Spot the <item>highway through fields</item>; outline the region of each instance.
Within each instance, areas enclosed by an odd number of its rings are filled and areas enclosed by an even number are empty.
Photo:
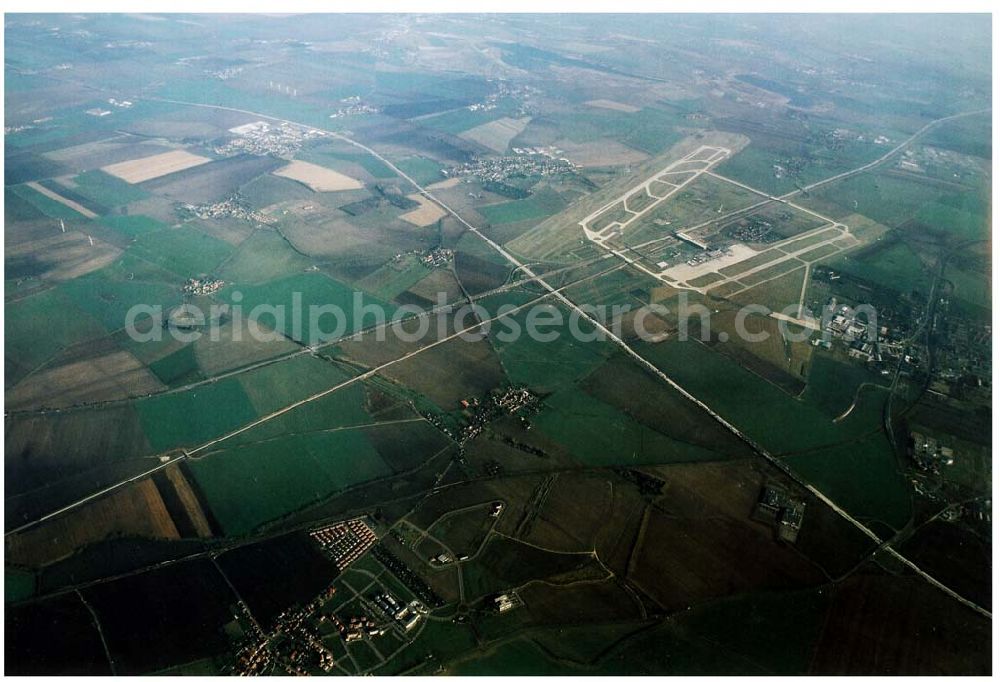
[[[881,544],[883,539],[797,473],[783,461],[764,448],[704,402],[692,394],[636,351],[626,342],[564,295],[561,291],[539,277],[538,282],[547,293],[517,308],[522,309],[535,304],[550,296],[586,319],[609,340],[617,345],[636,362],[654,376],[660,379],[711,416],[714,420],[745,442],[759,455],[809,492],[817,499],[876,543]],[[380,160],[429,200],[437,204],[467,229],[510,263],[532,277],[538,277],[530,268],[436,197],[374,149],[339,133],[318,129],[302,124],[241,109],[173,100],[159,99],[165,102],[214,109],[235,111],[327,133],[360,149]],[[301,401],[296,402],[224,436],[212,440],[187,452],[192,454],[225,440],[332,392],[348,384],[376,374],[382,368],[376,368]],[[885,551],[915,572],[919,576],[951,597],[989,618],[991,614],[988,610],[963,597],[921,569],[891,546],[887,546]],[[879,159],[853,171],[862,172],[890,157],[938,122],[957,118],[962,115],[954,115],[929,124]],[[430,347],[437,345],[468,331],[464,331],[431,344],[386,364],[397,364]],[[822,182],[828,182],[848,176],[852,172],[848,172]],[[814,183],[811,187],[817,187],[822,183]],[[481,326],[485,321],[472,328]]]
[[[14,410],[3,413],[9,417],[21,417],[63,414],[92,409],[99,409],[188,391],[226,379],[305,355],[312,355],[321,349],[360,339],[365,336],[379,331],[409,323],[414,320],[449,312],[462,306],[455,302],[442,305],[436,305],[428,309],[399,319],[377,323],[342,337],[311,345],[305,345],[301,348],[222,372],[207,378],[156,392],[103,401],[85,402],[62,407]],[[530,277],[510,280],[518,270],[512,270],[505,285],[468,297],[467,302],[474,303],[534,283],[543,278],[549,278],[593,265],[613,257],[609,252],[597,257]],[[570,284],[578,284],[624,268],[627,264],[620,264],[595,274],[586,276]]]
[[[261,417],[235,430],[189,449],[184,449],[181,454],[155,466],[150,469],[97,491],[81,499],[5,532],[5,537],[27,530],[154,473],[185,458],[198,459],[197,454],[298,408],[358,382],[371,378],[391,366],[405,361],[437,346],[461,337],[546,300],[563,289],[569,288],[591,279],[603,276],[608,271],[602,271],[569,283],[558,289],[552,288],[540,278],[547,291],[529,301],[470,325],[392,360],[353,376],[341,382]],[[582,318],[590,319],[581,311]]]

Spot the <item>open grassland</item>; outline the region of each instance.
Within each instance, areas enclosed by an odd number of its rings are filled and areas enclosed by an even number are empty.
[[[832,417],[837,417],[844,413],[853,403],[859,388],[864,384],[873,384],[877,386],[884,386],[886,382],[884,377],[844,358],[835,358],[828,352],[815,352],[809,374],[808,388],[802,397],[819,407]],[[880,395],[884,397],[889,394],[873,389]]]
[[[316,192],[333,192],[363,188],[363,184],[355,179],[331,169],[308,162],[296,160],[280,169],[273,172],[274,175],[287,178],[302,183]]]
[[[174,286],[161,282],[150,282],[138,280],[118,279],[118,273],[109,269],[113,265],[93,273],[62,283],[59,288],[76,306],[100,321],[110,333],[125,328],[128,311],[135,305],[163,305],[166,311],[181,300],[180,286]]]
[[[275,520],[304,506],[321,500],[352,485],[392,473],[360,429],[321,433],[291,435],[283,439],[245,445],[210,454],[191,463],[191,469],[213,512],[227,535],[238,535],[252,530],[263,523]]]
[[[104,166],[101,170],[132,184],[136,184],[167,175],[210,162],[211,159],[182,150],[172,151]]]
[[[774,311],[780,311],[790,305],[797,305],[800,298],[805,270],[797,269],[738,292],[728,294],[723,291],[727,284],[709,290],[710,295],[729,297],[733,302],[744,305],[755,304],[763,305]]]
[[[903,178],[885,173],[869,172],[846,178],[824,186],[811,192],[808,197],[800,199],[804,206],[839,220],[852,213],[859,213],[889,227],[897,227],[911,219],[924,205],[941,197],[947,192],[937,184],[928,182],[916,177]]]
[[[73,188],[75,192],[98,204],[112,208],[143,200],[149,196],[148,192],[137,186],[100,170],[90,170],[82,173],[72,178]]]
[[[817,407],[796,400],[777,387],[763,381],[731,360],[693,341],[667,342],[639,347],[640,353],[675,379],[681,386],[709,404],[725,418],[774,453],[805,452],[786,458],[788,464],[849,511],[863,519],[880,520],[899,528],[909,516],[909,496],[903,479],[897,472],[893,453],[878,430],[881,415],[868,412],[838,425]],[[860,435],[875,432],[862,447],[852,441]]]
[[[248,315],[258,306],[262,312],[268,306],[283,306],[284,314],[261,314],[260,323],[271,326],[289,338],[300,342],[313,343],[322,339],[331,340],[338,329],[340,320],[320,306],[334,306],[343,312],[343,326],[339,330],[338,336],[355,331],[380,319],[389,319],[393,313],[394,307],[318,272],[310,272],[290,276],[260,284],[225,288],[224,295],[231,303],[236,290],[243,294],[241,305]],[[355,319],[354,300],[367,307],[357,311],[365,314]],[[301,318],[297,320],[292,314],[296,301],[300,301]]]
[[[566,202],[559,194],[550,189],[546,188],[534,193],[528,198],[483,206],[477,209],[491,224],[501,225],[511,223],[527,221],[536,221],[552,216],[565,208]]]
[[[632,466],[671,462],[713,460],[727,455],[695,445],[670,438],[631,419],[613,407],[575,389],[569,388],[549,396],[545,401],[545,408],[534,420],[536,428],[550,438],[566,447],[578,460],[589,466]]]
[[[904,293],[915,291],[926,291],[931,282],[926,264],[912,246],[903,240],[887,238],[870,246],[831,260],[827,263],[830,267],[869,281],[884,287]]]
[[[256,231],[228,258],[218,274],[222,277],[239,285],[247,283],[256,284],[307,270],[312,264],[311,260],[293,250],[286,241],[274,230],[261,229]]]
[[[76,308],[70,299],[57,289],[48,289],[5,306],[5,357],[8,385],[28,372],[33,370],[60,350],[71,345],[102,336],[106,334],[97,320]]]
[[[208,384],[185,392],[153,397],[136,403],[136,409],[141,419],[144,431],[154,449],[161,452],[176,447],[196,445],[235,429],[253,420],[257,414],[237,379],[228,379],[215,383]]]
[[[139,236],[130,250],[132,254],[149,262],[176,273],[184,278],[211,273],[232,251],[231,246],[197,228],[185,225],[179,227],[162,230],[150,231]]]

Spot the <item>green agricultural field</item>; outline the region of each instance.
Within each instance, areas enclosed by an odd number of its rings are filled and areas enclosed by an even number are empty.
[[[76,220],[86,220],[85,216],[60,202],[46,196],[26,185],[16,185],[9,189],[22,199],[28,202],[42,213],[53,219]]]
[[[101,222],[111,228],[117,231],[132,237],[137,237],[147,233],[163,229],[168,226],[153,218],[142,215],[108,215],[101,218]]]
[[[140,305],[162,306],[164,315],[181,300],[181,293],[178,287],[160,282],[149,282],[136,279],[131,280],[118,278],[120,274],[113,265],[103,269],[63,283],[59,288],[80,308],[99,320],[109,332],[125,328],[128,312],[133,306]]]
[[[854,400],[858,389],[864,383],[885,384],[884,378],[857,363],[834,359],[827,353],[819,351],[813,354],[806,391],[803,396],[807,401],[815,405],[832,417],[837,417],[850,407]]]
[[[667,342],[640,347],[639,351],[696,397],[706,401],[725,418],[767,449],[776,454],[810,450],[809,454],[788,456],[787,463],[852,513],[866,519],[881,519],[895,526],[900,520],[900,500],[907,496],[904,482],[896,470],[894,455],[887,445],[880,449],[874,446],[881,433],[863,453],[851,458],[826,455],[851,450],[851,445],[838,445],[879,429],[879,415],[867,412],[868,419],[848,420],[838,425],[817,407],[807,402],[800,402],[771,384],[764,382],[729,359],[711,351],[696,341]],[[865,477],[848,496],[844,487],[853,474],[854,467],[863,465]]]
[[[341,383],[350,378],[351,374],[347,369],[308,354],[301,355],[242,374],[239,379],[259,415],[267,414],[282,407]],[[356,410],[343,412],[344,419],[329,423],[331,425],[354,424],[366,421],[360,400]]]
[[[190,225],[147,233],[140,236],[130,250],[133,254],[185,277],[193,277],[198,275],[211,273],[233,251],[230,245]]]
[[[888,150],[884,146],[850,141],[834,152],[817,141],[790,138],[757,137],[750,130],[751,143],[748,147],[721,164],[718,169],[719,173],[773,195],[779,195],[794,190],[798,186],[807,185],[859,167],[878,158]],[[787,165],[786,159],[795,159],[806,162],[797,176],[786,172],[777,178],[774,165]]]
[[[808,673],[813,647],[821,635],[830,597],[822,590],[811,589],[806,591],[782,592],[740,595],[693,608],[670,622],[647,630],[602,655],[593,672],[604,674],[651,674],[665,672],[676,674],[730,674],[750,668],[762,674],[781,675]]]
[[[33,220],[45,217],[45,214],[38,209],[35,205],[23,197],[19,192],[15,190],[15,186],[5,186],[4,191],[4,212],[5,218],[8,222]]]
[[[431,269],[423,265],[417,257],[412,255],[407,255],[400,261],[392,261],[381,267],[372,273],[357,281],[357,285],[370,293],[378,299],[387,301],[395,298],[412,287],[432,273]]]
[[[905,293],[913,291],[927,291],[931,281],[924,263],[911,246],[903,241],[886,239],[862,250],[843,256],[829,260],[827,264],[834,269],[841,270],[862,279],[866,279],[879,285]]]
[[[345,162],[358,165],[374,177],[378,179],[389,179],[397,177],[396,173],[384,163],[372,155],[365,153],[355,153],[319,148],[307,152],[298,156],[297,158],[343,172],[345,166]]]
[[[217,275],[238,285],[259,283],[304,271],[312,265],[312,260],[296,252],[277,232],[269,230],[256,230],[246,241],[241,244],[231,258],[227,260]]]
[[[611,349],[607,343],[595,341],[591,343],[575,340],[565,325],[546,328],[539,326],[540,331],[556,333],[552,341],[534,340],[525,332],[528,312],[522,311],[513,315],[509,319],[523,330],[515,341],[503,341],[496,336],[507,328],[502,321],[494,324],[491,337],[501,363],[511,383],[515,385],[526,385],[538,391],[548,392],[569,385],[604,362]],[[583,330],[589,329],[589,323],[581,320],[580,325]],[[569,315],[563,310],[563,320]],[[538,319],[547,319],[542,314]]]
[[[868,172],[847,178],[822,187],[810,193],[809,197],[799,198],[804,206],[839,220],[852,213],[859,213],[890,227],[902,225],[915,216],[922,206],[942,196],[944,192],[938,183],[925,182],[917,178],[905,178],[877,172]]]
[[[279,441],[272,440],[236,447],[208,455],[191,463],[191,469],[213,512],[227,535],[239,535],[250,531],[262,524],[282,517],[311,503],[320,501],[338,491],[392,473],[361,430],[348,430],[336,432],[291,435]]]
[[[61,349],[80,342],[101,337],[106,333],[98,321],[74,305],[73,300],[58,289],[50,289],[7,304],[5,308],[5,355],[8,383],[34,369],[50,358]]]
[[[329,363],[321,362],[309,356],[302,356],[245,374],[239,379],[259,416],[263,416],[292,403],[314,395],[345,382],[349,378],[348,374]],[[233,444],[249,443],[290,434],[359,426],[370,424],[375,420],[364,410],[365,398],[363,383],[358,381],[298,407],[235,437]]]
[[[939,200],[925,204],[916,214],[917,220],[947,235],[949,239],[954,241],[987,240],[990,236],[989,208],[973,193],[960,193],[943,197]]]
[[[419,120],[419,125],[435,130],[456,135],[470,129],[496,120],[508,115],[508,109],[500,107],[487,111],[470,111],[464,107],[459,109],[445,112]]]
[[[945,277],[953,286],[953,296],[978,309],[980,317],[988,317],[992,302],[991,281],[991,276],[987,273],[976,270],[965,269],[958,267],[948,267]]]
[[[603,138],[609,138],[649,154],[659,154],[679,140],[681,136],[676,129],[676,125],[692,126],[679,114],[659,109],[647,108],[634,112],[623,112],[606,109],[586,108],[554,117],[561,133],[574,142],[584,143]]]
[[[222,294],[232,304],[234,295],[238,290],[242,295],[241,306],[248,321],[256,306],[261,311],[267,306],[284,306],[284,315],[260,313],[259,321],[261,325],[276,326],[283,334],[295,340],[307,343],[315,343],[324,334],[331,334],[336,331],[338,319],[332,314],[324,314],[321,309],[309,307],[333,305],[343,311],[347,333],[375,323],[378,317],[373,310],[380,309],[384,312],[383,319],[390,319],[394,311],[393,306],[356,290],[321,273],[311,272],[291,276],[258,285],[227,287]],[[372,307],[359,320],[354,317],[354,302],[356,298],[361,305]],[[300,300],[301,320],[297,321],[292,313],[295,300]]]
[[[292,201],[311,201],[317,195],[304,185],[295,181],[268,173],[258,176],[240,187],[240,194],[245,197],[250,208],[259,210],[281,202]]]
[[[195,348],[193,344],[186,344],[179,349],[149,364],[149,368],[156,376],[161,381],[169,386],[174,386],[194,382],[204,378],[197,361],[195,354]]]
[[[444,176],[442,175],[441,171],[443,167],[438,163],[428,158],[416,156],[393,161],[396,166],[418,184],[424,186],[442,180]],[[408,190],[408,187],[404,187],[404,191]]]
[[[785,462],[850,513],[869,523],[876,521],[899,531],[911,518],[910,485],[897,469],[894,454],[883,433],[877,433],[860,442],[853,441],[831,447],[785,457]]]
[[[564,445],[575,457],[588,466],[629,466],[725,459],[724,454],[684,442],[674,440],[637,422],[619,410],[575,388],[566,388],[546,398],[542,412],[532,420],[536,428],[552,439]]]
[[[140,187],[98,170],[84,171],[72,179],[75,184],[74,191],[87,198],[101,205],[112,208],[139,201],[148,197],[149,193]]]
[[[257,414],[238,380],[227,379],[216,383],[210,383],[188,391],[153,397],[136,402],[136,408],[151,446],[157,451],[164,451],[177,447],[198,445],[240,427],[254,420]]]
[[[484,653],[465,658],[448,669],[451,674],[466,676],[505,676],[528,675],[568,675],[579,674],[580,669],[575,666],[560,663],[550,658],[530,639],[517,638],[506,642]]]
[[[549,189],[544,189],[525,199],[493,204],[479,208],[478,211],[491,223],[499,225],[532,220],[537,221],[557,213],[565,208],[566,204],[559,194]]]
[[[34,573],[13,568],[5,567],[4,596],[5,603],[11,603],[21,601],[34,595],[36,588],[36,577]]]

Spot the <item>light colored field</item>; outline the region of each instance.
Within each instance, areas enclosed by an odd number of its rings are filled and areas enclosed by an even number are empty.
[[[174,488],[193,526],[198,537],[206,538],[212,536],[211,527],[192,487],[177,465],[173,464],[164,469],[166,476]]]
[[[98,218],[97,214],[93,212],[76,202],[60,195],[34,181],[26,183],[29,187],[43,195],[68,207],[84,216],[88,218]]]
[[[108,139],[84,143],[42,153],[43,156],[52,160],[62,162],[75,162],[93,155],[119,150],[128,144],[118,141],[123,138],[110,138]]]
[[[622,112],[633,113],[640,111],[640,108],[630,105],[606,99],[598,99],[585,102],[588,106],[609,109]]]
[[[163,153],[104,166],[101,170],[132,184],[136,184],[210,162],[209,158],[199,156],[183,150],[174,150]]]
[[[312,163],[295,160],[279,170],[273,172],[275,176],[284,177],[302,183],[317,192],[332,192],[359,189],[363,188],[363,184],[357,180],[341,173]]]
[[[427,186],[426,189],[433,190],[448,189],[456,186],[461,183],[461,178],[457,177],[451,177]]]
[[[516,119],[506,117],[475,127],[462,133],[460,137],[480,144],[498,153],[503,153],[507,148],[511,140],[523,131],[532,118],[526,117]]]
[[[28,409],[42,407],[61,407],[79,403],[118,399],[153,392],[161,389],[162,385],[149,370],[145,367],[131,354],[124,350],[37,372],[6,392],[6,404],[8,409]]]
[[[421,227],[432,224],[446,215],[445,211],[439,206],[422,195],[416,194],[407,195],[409,199],[419,202],[422,206],[400,216],[400,219]]]
[[[649,158],[647,154],[631,148],[613,140],[606,140],[578,143],[560,138],[556,145],[565,151],[565,157],[574,163],[584,167],[593,167],[635,164],[642,162]]]
[[[45,523],[32,529],[6,538],[6,560],[33,567],[46,565],[68,556],[80,548],[112,536],[134,536],[152,538],[179,539],[179,534],[153,481],[147,478]]]
[[[95,239],[93,245],[83,232],[70,231],[63,234],[55,224],[53,235],[7,248],[5,256],[10,263],[20,258],[30,258],[39,266],[37,271],[40,278],[61,281],[75,278],[109,265],[119,257],[121,250],[105,242]]]

